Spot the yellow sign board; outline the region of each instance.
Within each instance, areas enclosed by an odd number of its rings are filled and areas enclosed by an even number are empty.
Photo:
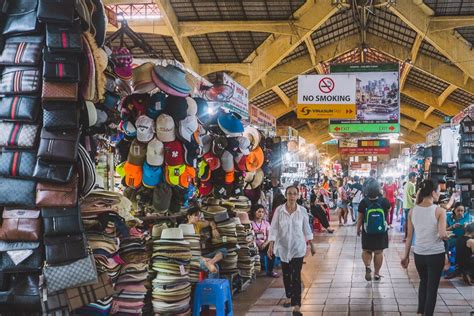
[[[356,119],[356,104],[299,104],[297,107],[297,119],[334,119],[336,118],[341,119]]]

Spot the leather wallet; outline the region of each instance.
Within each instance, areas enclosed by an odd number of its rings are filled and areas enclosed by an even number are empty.
[[[72,24],[74,18],[75,0],[39,0],[39,3],[37,16],[39,21],[45,23],[68,24]]]
[[[35,315],[42,312],[39,284],[39,273],[30,273],[26,274],[10,274],[6,276],[9,287],[8,291],[0,292],[0,302],[4,303],[0,305],[0,312],[5,312],[5,315],[17,315],[15,314]],[[1,309],[5,307],[5,311]]]
[[[44,110],[51,111],[65,110],[67,108],[76,108],[74,109],[80,108],[79,102],[65,101],[49,101],[45,102],[42,102],[42,107]]]
[[[16,36],[8,38],[5,42],[5,46],[0,56],[0,65],[13,66],[34,66],[39,65],[41,58],[41,51],[43,46],[44,40],[44,36]]]
[[[78,101],[78,83],[56,82],[43,81],[42,90],[42,101]]]
[[[10,1],[8,7],[2,33],[4,35],[31,33],[35,32],[38,28],[37,13],[38,0],[17,0],[13,1]]]
[[[80,135],[79,130],[61,131],[54,131],[56,132],[49,131],[43,128],[41,132],[40,141],[37,157],[53,161],[72,162],[76,162],[77,160],[79,141],[79,137]]]
[[[4,150],[0,155],[0,176],[4,177],[25,178],[32,178],[36,162],[36,156],[35,152],[31,151],[22,151]]]
[[[46,130],[51,131],[62,130],[79,129],[79,109],[71,107],[65,107],[64,109],[51,111],[45,110],[43,112],[43,126]]]
[[[52,162],[44,160],[40,158],[36,161],[32,176],[36,179],[41,180],[45,182],[60,183],[68,183],[72,178],[74,170],[74,164],[67,162]]]
[[[10,66],[4,68],[1,78],[0,83],[0,94],[33,94],[38,92],[40,88],[40,72],[38,68],[32,67],[24,67]]]
[[[72,180],[66,184],[40,183],[39,182],[36,188],[36,205],[39,207],[73,207],[77,205],[78,199],[78,180],[76,176],[73,176]]]
[[[69,208],[42,208],[41,213],[43,219],[44,229],[44,236],[50,237],[51,236],[58,236],[72,234],[81,234],[83,231],[83,227],[79,208],[77,206]]]
[[[3,220],[0,232],[0,240],[25,241],[37,241],[41,235],[41,227],[40,210],[31,210],[19,209],[13,208],[15,209],[4,209],[2,216]]]
[[[35,208],[36,182],[32,180],[28,180],[12,178],[0,178],[0,205],[7,206],[19,206],[27,208]]]
[[[49,52],[46,48],[43,51],[43,78],[47,81],[72,82],[79,82],[80,78],[79,61],[78,55],[73,54],[69,53],[55,53]]]
[[[0,122],[0,147],[13,148],[29,149],[33,149],[36,143],[38,132],[39,127],[37,125],[27,124],[8,122]]]
[[[29,122],[35,122],[37,119],[41,108],[40,99],[34,96],[23,96],[17,95],[15,96],[7,96],[1,99],[0,100],[0,120],[8,121]]]
[[[46,261],[49,264],[58,264],[75,261],[79,259],[85,258],[88,254],[87,249],[87,242],[83,234],[79,234],[75,235],[58,236],[50,237],[44,237]]]
[[[46,42],[49,50],[53,52],[74,52],[79,53],[83,51],[82,35],[82,31],[80,21],[76,20],[71,26],[67,26],[56,24],[47,24],[46,29]]]
[[[39,242],[22,242],[0,241],[0,271],[7,273],[35,272],[41,270],[43,263],[43,248]],[[20,263],[16,264],[13,262],[7,252],[10,251],[18,251],[21,250],[31,250],[33,253]]]

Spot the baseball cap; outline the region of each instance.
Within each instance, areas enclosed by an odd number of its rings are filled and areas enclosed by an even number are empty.
[[[194,181],[196,177],[196,171],[193,167],[186,165],[185,171],[184,172],[180,177],[180,186],[183,188],[188,188],[190,184],[194,183]]]
[[[258,146],[255,150],[251,151],[247,157],[246,162],[246,166],[248,171],[254,171],[262,167],[262,166],[264,162],[264,154],[262,149]]]
[[[176,166],[184,164],[184,151],[183,146],[181,142],[177,140],[174,141],[165,143],[164,144],[165,161],[168,166]]]
[[[186,99],[187,98],[170,95],[164,101],[163,113],[170,115],[174,120],[178,121],[182,120],[187,117],[188,104]]]
[[[163,164],[164,158],[164,146],[162,142],[155,138],[148,143],[147,147],[146,158],[146,162],[151,166],[159,166]]]
[[[144,143],[147,143],[153,139],[155,131],[154,120],[149,117],[145,115],[140,115],[137,119],[135,123],[135,126],[137,130],[137,140]]]
[[[213,139],[211,135],[207,134],[206,134],[201,137],[201,140],[203,148],[202,147],[203,154],[210,152],[212,144]]]
[[[166,166],[165,169],[165,178],[168,184],[173,185],[171,186],[176,186],[180,184],[180,176],[184,173],[186,169],[186,165],[185,164],[181,164],[181,165],[170,166]]]
[[[212,151],[216,156],[220,157],[225,150],[228,144],[226,137],[222,136],[216,136],[213,140],[212,147]]]
[[[152,188],[159,184],[162,180],[163,176],[163,170],[161,166],[151,166],[146,162],[145,162],[142,169],[143,171],[142,182],[144,186],[148,188]]]
[[[229,151],[225,150],[222,155],[221,157],[221,161],[222,167],[224,171],[229,172],[234,170],[234,162],[232,154]]]
[[[125,166],[126,161],[124,161],[122,162],[115,167],[115,170],[117,174],[121,177],[124,177],[125,175],[124,164]]]
[[[125,184],[129,187],[134,188],[138,188],[142,183],[142,176],[143,174],[141,165],[135,165],[127,161],[124,166],[125,176]]]
[[[119,124],[119,130],[120,130],[128,137],[132,138],[137,136],[137,132],[135,127],[134,124],[128,121],[121,121]]]
[[[162,112],[164,104],[164,100],[166,99],[166,94],[162,93],[163,92],[159,92],[152,95],[151,95],[148,106],[146,112],[148,116],[154,119],[156,119]]]
[[[112,58],[114,65],[114,71],[120,78],[125,79],[131,79],[133,74],[132,73],[132,68],[133,58],[131,52],[125,47],[120,47],[122,48],[117,48],[113,50]]]
[[[146,153],[147,145],[140,142],[136,139],[134,139],[130,147],[127,159],[127,161],[133,164],[138,166],[142,166],[145,161],[146,157]]]
[[[243,153],[239,153],[238,155],[234,157],[234,159],[237,169],[241,171],[247,171],[246,163],[247,159],[247,155],[241,154]]]
[[[240,136],[236,139],[238,139],[239,147],[239,151],[245,155],[247,155],[251,152],[250,151],[249,149],[251,144],[250,143],[249,139],[243,136]]]
[[[146,108],[149,103],[149,94],[131,94],[124,98],[121,104],[121,114],[122,118],[126,118],[129,120],[134,121],[141,115],[146,114]]]
[[[201,180],[202,181],[207,181],[209,180],[211,175],[211,171],[209,166],[205,160],[200,160],[198,164],[198,176]]]
[[[168,210],[170,205],[172,192],[171,188],[167,183],[163,182],[161,182],[154,188],[153,193],[153,209],[156,211],[164,211]]]
[[[210,170],[213,171],[219,169],[221,165],[219,158],[216,157],[213,153],[209,152],[203,156],[203,157],[206,162],[209,166]]]
[[[209,181],[202,181],[199,187],[199,192],[201,196],[205,196],[209,195],[212,191],[213,187],[212,183]]]
[[[188,106],[187,111],[187,115],[190,116],[196,116],[198,109],[196,101],[192,98],[190,97],[186,97],[186,101]]]
[[[190,142],[193,137],[194,132],[198,129],[198,122],[196,116],[191,115],[187,115],[183,120],[179,121],[179,126],[178,128],[179,134],[185,141]]]
[[[192,139],[192,141],[183,143],[184,151],[184,157],[186,164],[190,165],[191,166],[196,167],[197,161],[197,159],[200,153],[200,147],[194,139]]]
[[[157,137],[160,141],[165,142],[171,142],[175,140],[175,125],[174,121],[172,117],[166,114],[162,114],[160,115],[159,115],[156,121],[156,131]]]

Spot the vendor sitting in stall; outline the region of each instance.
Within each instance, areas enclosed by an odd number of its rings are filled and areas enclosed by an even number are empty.
[[[457,248],[456,256],[456,260],[458,268],[462,277],[464,281],[467,285],[474,285],[474,223],[472,222],[465,226],[465,231],[464,235],[458,238],[456,244],[456,250]]]
[[[227,253],[228,253],[226,248],[220,248],[202,257],[200,261],[200,268],[204,271],[209,272],[208,278],[218,278],[218,273],[219,271],[217,263],[226,257]],[[191,207],[187,212],[186,219],[188,224],[193,224],[196,234],[201,234],[201,230],[207,227],[211,227],[212,231],[212,236],[217,239],[220,238],[220,235],[216,225],[213,221],[201,220],[201,213],[199,207]]]
[[[456,246],[458,239],[462,237],[465,233],[465,228],[470,222],[470,216],[469,212],[465,212],[464,206],[459,202],[454,203],[453,212],[448,212],[446,216],[447,228],[445,229],[449,232],[452,232],[452,237],[448,240],[447,249],[449,251]],[[458,266],[455,271],[451,273],[446,276],[447,279],[453,278],[461,274]],[[460,263],[456,262],[457,266]]]

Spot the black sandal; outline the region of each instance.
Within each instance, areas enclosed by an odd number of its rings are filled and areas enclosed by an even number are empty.
[[[365,277],[366,281],[371,281],[372,279],[371,273],[371,269],[368,267],[366,267]]]
[[[287,300],[283,303],[283,307],[287,308],[291,307],[291,302],[289,299]]]
[[[376,281],[380,281],[382,277],[382,276],[377,274],[375,275],[374,276],[374,280]]]

